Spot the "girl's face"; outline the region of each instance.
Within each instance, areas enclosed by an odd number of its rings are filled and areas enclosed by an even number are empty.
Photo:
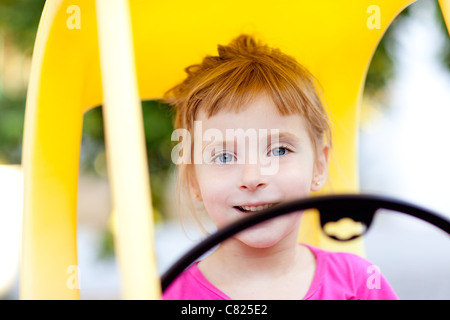
[[[273,102],[265,96],[261,96],[239,113],[229,112],[220,112],[210,118],[201,111],[196,120],[202,131],[195,132],[194,152],[201,152],[201,164],[196,157],[194,180],[191,184],[194,195],[199,201],[203,201],[206,210],[219,229],[245,216],[257,213],[268,206],[284,201],[308,197],[310,192],[319,190],[326,179],[328,163],[328,147],[325,143],[319,147],[316,155],[303,118],[298,115],[283,116],[279,114]],[[264,248],[273,246],[288,235],[298,231],[301,212],[296,212],[257,225],[236,235],[235,238],[251,247]]]

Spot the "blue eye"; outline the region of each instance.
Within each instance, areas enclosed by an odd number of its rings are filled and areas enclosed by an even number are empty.
[[[287,148],[283,147],[278,147],[276,148],[275,148],[270,151],[270,155],[277,156],[282,156],[286,154],[287,154],[288,150]]]
[[[227,163],[232,161],[233,159],[234,161],[234,156],[231,154],[227,153],[223,153],[214,158],[214,162],[220,161],[218,162],[223,163]]]

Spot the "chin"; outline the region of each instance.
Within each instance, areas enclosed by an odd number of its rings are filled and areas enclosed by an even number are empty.
[[[266,226],[264,222],[263,224],[253,227],[243,231],[236,235],[236,239],[250,247],[262,249],[267,248],[273,247],[283,239],[285,238],[287,233],[290,233],[286,230],[276,230],[272,227],[270,227],[270,223]]]
[[[274,246],[287,237],[297,240],[297,235],[291,238],[292,232],[298,232],[299,228],[299,220],[302,213],[294,213],[261,223],[239,233],[234,237],[248,246],[254,248],[269,248]]]
[[[275,241],[261,241],[261,239],[254,241],[250,239],[240,238],[238,238],[239,241],[243,243],[247,246],[251,248],[260,249],[265,249],[273,247],[279,242],[279,240]]]

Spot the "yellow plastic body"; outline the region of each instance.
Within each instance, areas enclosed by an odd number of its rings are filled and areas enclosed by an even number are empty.
[[[447,30],[450,36],[450,0],[440,0],[438,1],[441,9],[442,15],[443,13],[444,20],[446,24]]]
[[[141,121],[138,99],[160,98],[165,91],[185,77],[184,67],[200,61],[206,54],[216,54],[217,44],[227,44],[240,33],[249,33],[295,57],[313,73],[320,82],[333,124],[334,148],[330,169],[331,192],[358,192],[357,157],[359,108],[366,72],[372,55],[380,39],[395,16],[414,0],[389,0],[245,1],[231,0],[223,2],[200,1],[98,0],[54,0],[46,2],[36,40],[26,107],[23,160],[24,178],[24,227],[20,293],[22,299],[76,299],[80,297],[76,282],[77,251],[76,244],[76,208],[80,145],[83,113],[90,108],[104,104],[108,165],[119,229],[118,242],[124,298],[160,298],[154,258],[152,214]],[[317,214],[304,218],[302,229],[307,236],[303,240],[326,249],[343,250],[363,254],[363,244],[360,239],[343,244],[327,239],[319,232]],[[439,1],[444,9],[448,20],[448,1]]]

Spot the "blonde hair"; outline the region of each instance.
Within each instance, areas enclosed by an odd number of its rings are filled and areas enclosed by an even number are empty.
[[[325,138],[331,147],[331,136],[328,116],[316,87],[317,83],[314,77],[293,58],[283,53],[279,50],[257,42],[252,36],[242,35],[234,39],[228,46],[218,45],[218,56],[206,56],[200,64],[192,65],[186,68],[187,78],[182,82],[165,93],[165,101],[176,108],[175,129],[184,129],[193,134],[194,121],[199,110],[205,111],[208,117],[214,116],[220,111],[240,111],[259,95],[264,94],[272,100],[281,115],[298,114],[306,120],[308,132],[316,152],[319,144]],[[192,199],[188,192],[193,178],[192,161],[188,164],[184,163],[178,165],[178,183],[179,193],[178,204],[183,193],[187,196],[187,204],[196,217],[196,211],[192,203]]]

